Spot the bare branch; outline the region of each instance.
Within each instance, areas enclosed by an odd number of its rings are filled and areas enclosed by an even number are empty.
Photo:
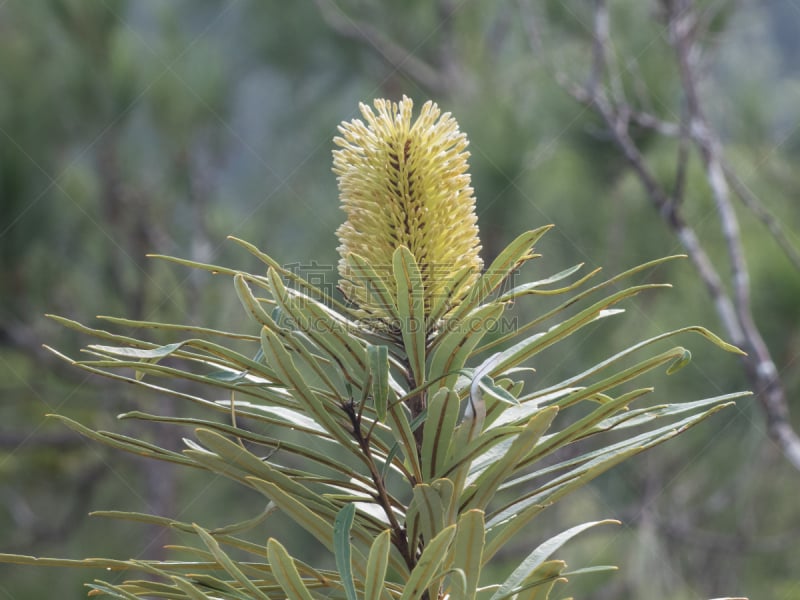
[[[704,167],[725,240],[730,264],[734,303],[743,337],[738,343],[743,346],[750,355],[744,359],[745,368],[766,413],[768,429],[772,438],[778,443],[787,459],[800,471],[800,439],[791,427],[785,392],[776,367],[752,313],[749,274],[744,253],[737,216],[731,202],[728,184],[723,167],[721,145],[712,130],[703,110],[697,87],[698,62],[700,54],[695,35],[697,20],[690,0],[677,0],[671,4],[670,25],[670,40],[676,53],[689,117],[691,135]]]
[[[767,228],[795,268],[800,272],[800,252],[791,241],[773,214],[766,208],[752,191],[733,171],[731,166],[723,159],[722,166],[727,181],[733,191],[741,201]]]
[[[675,181],[672,194],[675,202],[680,203],[683,201],[685,195],[686,181],[688,170],[690,142],[689,135],[690,129],[689,114],[687,110],[683,110],[680,123],[680,135],[678,141],[678,148]]]
[[[719,318],[731,341],[749,352],[743,359],[744,370],[758,397],[765,415],[769,434],[792,465],[800,471],[800,439],[791,426],[784,388],[767,346],[754,320],[750,299],[749,276],[736,214],[731,201],[728,183],[732,176],[726,172],[721,146],[704,115],[697,87],[697,73],[702,52],[696,41],[698,33],[707,26],[707,22],[697,17],[692,0],[665,0],[663,4],[667,12],[670,42],[675,50],[686,106],[679,125],[663,124],[655,117],[642,118],[613,86],[616,67],[610,50],[610,28],[605,0],[596,0],[592,47],[592,65],[586,84],[577,84],[557,69],[553,69],[553,77],[573,98],[591,108],[601,117],[617,146],[642,184],[650,201],[681,243],[713,301]],[[730,264],[732,294],[728,293],[717,267],[708,254],[692,226],[683,219],[680,208],[684,193],[689,145],[694,146],[700,156],[726,242],[727,255]],[[630,122],[650,127],[666,135],[680,135],[675,184],[672,191],[667,190],[656,178],[629,132]],[[540,42],[533,23],[526,22],[531,43],[538,51]]]

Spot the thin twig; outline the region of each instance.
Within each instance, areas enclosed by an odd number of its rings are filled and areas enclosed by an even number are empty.
[[[385,482],[372,457],[372,449],[369,437],[363,434],[361,426],[361,420],[352,403],[342,407],[352,424],[354,438],[358,444],[364,457],[377,493],[374,497],[375,501],[380,505],[389,522],[393,542],[411,571],[416,563],[413,549],[409,546],[407,532],[399,523],[393,509],[392,501],[386,488]]]
[[[423,60],[417,57],[410,51],[400,45],[369,24],[355,19],[349,16],[332,0],[315,0],[321,14],[327,25],[334,31],[344,37],[355,40],[372,48],[394,69],[405,74],[428,90],[436,94],[442,94],[446,92],[444,79],[436,69]]]
[[[612,56],[610,52],[610,28],[605,0],[596,0],[590,73],[585,84],[577,84],[562,72],[550,66],[555,80],[577,101],[591,108],[602,118],[613,140],[642,184],[650,201],[683,246],[713,302],[720,321],[732,342],[744,348],[750,354],[742,359],[745,372],[759,399],[766,418],[769,435],[779,446],[789,462],[800,471],[800,439],[791,426],[784,388],[767,346],[753,318],[749,287],[749,273],[745,259],[737,218],[731,202],[728,184],[731,177],[726,171],[721,147],[704,115],[696,83],[700,51],[695,38],[708,24],[698,18],[691,0],[665,0],[669,25],[669,36],[678,60],[686,106],[680,125],[667,124],[654,117],[643,120],[618,92],[604,88],[600,83],[610,78]],[[685,194],[684,183],[689,144],[693,145],[699,153],[714,200],[724,237],[731,270],[732,295],[728,293],[723,280],[696,232],[681,214],[681,200]],[[680,135],[676,180],[672,192],[660,184],[628,130],[631,122],[649,127],[666,135]],[[526,19],[530,43],[539,51],[540,39],[531,20]]]
[[[743,204],[749,210],[765,225],[788,259],[796,269],[800,272],[800,252],[791,241],[775,217],[760,201],[752,191],[734,172],[731,166],[723,159],[722,167],[727,181],[733,191]]]
[[[678,141],[678,148],[675,181],[672,193],[673,201],[680,203],[684,200],[689,159],[689,135],[690,127],[688,110],[683,109],[680,122],[680,133]]]
[[[743,359],[746,371],[753,384],[766,414],[768,430],[771,436],[780,446],[787,459],[800,471],[800,438],[792,428],[784,388],[768,347],[754,319],[750,294],[750,281],[737,217],[731,201],[727,179],[723,170],[721,146],[713,131],[703,110],[697,87],[697,62],[699,54],[695,34],[697,21],[691,0],[678,0],[670,6],[674,12],[670,16],[670,39],[677,56],[689,116],[691,135],[702,161],[718,214],[732,271],[731,277],[734,302],[743,337],[739,344],[745,348],[749,355]]]

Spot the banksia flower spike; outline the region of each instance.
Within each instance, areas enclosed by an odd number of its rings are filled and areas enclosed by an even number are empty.
[[[359,106],[366,123],[359,119],[342,123],[339,128],[341,135],[333,140],[340,148],[334,151],[334,171],[337,175],[341,202],[348,219],[338,229],[342,291],[364,319],[379,327],[392,329],[386,308],[371,291],[372,283],[353,267],[353,255],[363,258],[383,281],[391,294],[396,292],[391,269],[393,253],[402,245],[410,251],[417,263],[422,278],[426,318],[435,301],[445,298],[452,309],[464,298],[479,275],[482,265],[473,191],[467,164],[467,139],[450,113],[442,113],[435,103],[429,101],[424,104],[417,119],[412,123],[413,101],[405,96],[398,104],[380,98],[374,102],[376,112],[364,104]],[[454,286],[452,275],[463,273]]]

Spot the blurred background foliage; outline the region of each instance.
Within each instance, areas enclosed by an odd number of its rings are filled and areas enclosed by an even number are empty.
[[[411,1],[389,4],[357,0],[284,2],[112,0],[10,0],[0,5],[0,549],[6,552],[68,557],[153,557],[175,540],[146,527],[84,518],[89,510],[114,508],[151,512],[214,526],[251,515],[255,497],[241,497],[233,487],[102,449],[44,420],[45,413],[63,413],[97,428],[122,430],[114,415],[138,407],[157,406],[160,412],[186,411],[165,398],[143,396],[69,368],[41,345],[73,350],[79,340],[43,317],[50,312],[89,323],[99,314],[247,329],[246,319],[228,282],[147,259],[147,252],[249,268],[256,266],[224,238],[232,234],[259,245],[280,261],[333,282],[340,213],[330,154],[337,123],[357,115],[357,103],[378,97],[432,99],[454,114],[471,140],[471,166],[486,262],[519,232],[550,222],[558,226],[540,245],[540,276],[581,262],[613,272],[680,250],[594,113],[571,99],[554,77],[552,67],[583,80],[591,67],[592,3],[565,1]],[[584,578],[567,588],[576,598],[694,600],[727,593],[763,600],[800,599],[800,477],[767,436],[758,403],[743,401],[694,432],[614,471],[550,513],[554,531],[589,518],[618,517],[625,525],[572,545],[575,562],[621,565],[618,576]],[[800,61],[800,7],[792,0],[698,3],[713,19],[703,42],[706,62],[701,92],[735,173],[798,243]],[[662,268],[658,275],[677,286],[667,293],[644,296],[617,326],[605,324],[535,367],[542,386],[641,337],[691,322],[722,330],[704,288],[687,261]],[[800,392],[800,275],[763,223],[737,204],[752,281],[754,310],[791,399]],[[667,42],[660,1],[616,0],[610,3],[613,47],[625,68],[620,83],[654,115],[675,121],[681,110],[679,74]],[[728,354],[711,352],[659,387],[661,397],[693,399],[748,387],[739,362]],[[82,598],[82,582],[97,574],[0,565],[0,599]],[[724,245],[699,160],[689,162],[684,213],[717,259]],[[668,183],[674,177],[676,141],[643,128],[631,132],[654,173]],[[123,426],[177,449],[172,433],[127,423]],[[547,303],[533,299],[519,308],[534,315]]]

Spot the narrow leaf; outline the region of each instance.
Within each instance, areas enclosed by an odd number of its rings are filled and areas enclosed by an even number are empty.
[[[383,345],[374,346],[370,345],[367,349],[369,368],[371,374],[373,401],[379,422],[385,422],[389,395],[389,371],[388,350],[387,346]]]
[[[518,586],[538,567],[544,563],[547,558],[569,540],[584,531],[597,525],[610,523],[619,524],[619,521],[609,520],[585,523],[571,528],[551,538],[539,546],[521,562],[490,599],[491,600],[499,600],[510,597]]]
[[[188,580],[181,577],[173,576],[170,578],[176,586],[183,592],[185,593],[190,600],[208,600],[208,596]]]
[[[420,536],[425,543],[434,538],[443,528],[445,520],[445,512],[446,508],[438,491],[428,484],[419,484],[413,487],[413,497],[409,505],[406,515],[406,526],[410,546],[415,547]]]
[[[559,410],[555,407],[550,407],[542,410],[532,417],[524,429],[514,440],[506,452],[479,477],[470,488],[470,493],[462,502],[462,510],[473,508],[484,509],[495,496],[500,485],[514,472],[525,456],[529,454],[541,437],[550,426]]]
[[[484,512],[476,509],[467,511],[460,516],[458,521],[454,543],[454,557],[453,568],[461,570],[465,575],[465,588],[458,577],[454,579],[452,597],[467,600],[475,600],[482,567],[482,556],[485,540]]]
[[[388,420],[391,430],[411,469],[412,474],[417,481],[423,481],[422,469],[417,452],[415,438],[408,419],[405,406],[401,403],[397,402],[390,403],[388,411]]]
[[[525,262],[533,258],[532,247],[543,235],[554,226],[548,225],[523,233],[510,243],[497,257],[477,281],[471,293],[449,317],[454,320],[458,320],[484,301],[491,294],[517,269]]]
[[[680,370],[691,362],[691,358],[692,356],[690,351],[686,349],[682,349],[683,351],[682,355],[671,364],[668,368],[666,372],[669,375],[673,374]]]
[[[301,578],[292,558],[288,553],[283,545],[273,538],[270,538],[267,543],[267,547],[268,559],[274,576],[287,596],[287,600],[315,600]]]
[[[398,311],[397,305],[390,289],[386,284],[386,275],[378,274],[370,263],[364,258],[356,254],[352,253],[347,256],[348,265],[352,271],[353,276],[359,281],[368,282],[365,287],[367,291],[372,297],[367,299],[372,303],[383,308],[390,317],[398,322],[401,318],[401,314]]]
[[[458,376],[458,371],[464,367],[465,362],[484,336],[497,322],[504,310],[504,306],[499,303],[491,303],[478,308],[461,321],[453,322],[448,319],[445,332],[436,337],[433,345],[435,349],[431,357],[428,376],[430,380],[446,376],[440,385],[453,389]]]
[[[211,552],[222,568],[227,572],[251,594],[254,600],[270,600],[268,596],[259,589],[241,570],[235,563],[221,548],[215,539],[209,533],[195,524],[194,529],[201,538],[206,546]]]
[[[439,568],[447,554],[447,549],[455,535],[456,525],[454,524],[441,531],[438,535],[428,542],[423,552],[408,579],[400,600],[418,600],[431,583],[437,577]]]
[[[516,600],[548,600],[550,594],[557,582],[566,582],[567,578],[561,575],[566,566],[566,562],[559,560],[548,560],[543,563],[532,572],[524,579],[515,591],[510,594]]]
[[[306,530],[328,549],[333,552],[333,529],[332,525],[309,508],[301,501],[287,493],[275,484],[256,478],[248,478],[249,482],[271,500],[294,521]]]
[[[540,287],[560,281],[570,276],[578,271],[583,267],[583,262],[544,279],[519,285],[501,295],[496,299],[500,302],[505,302],[513,300],[521,296],[528,294],[536,293]],[[577,286],[598,272],[598,268],[577,282]],[[574,285],[569,288],[574,288],[575,284]],[[562,291],[569,291],[567,289]]]
[[[428,400],[427,417],[424,423],[421,458],[423,473],[427,481],[435,479],[444,468],[454,433],[458,417],[460,402],[457,394],[446,388],[441,388]]]
[[[266,273],[272,289],[273,295],[280,306],[292,319],[296,327],[302,331],[339,366],[341,375],[352,384],[357,384],[362,381],[366,367],[365,351],[355,336],[349,331],[347,322],[340,318],[337,320],[331,310],[312,298],[285,287],[278,273],[271,269]]]
[[[453,309],[452,298],[453,292],[461,289],[466,280],[472,276],[474,271],[472,266],[467,266],[450,275],[445,283],[441,294],[437,294],[431,301],[430,311],[427,318],[426,328],[426,332],[430,332],[436,328],[440,320],[446,315],[448,311]]]
[[[254,256],[292,282],[299,288],[304,290],[313,296],[331,306],[334,306],[344,314],[349,314],[349,308],[336,300],[321,289],[305,280],[304,278],[291,270],[283,267],[271,257],[258,249],[255,245],[233,236],[228,236],[228,239],[236,243],[244,248]]]
[[[336,565],[338,570],[347,596],[347,600],[357,600],[356,592],[352,574],[351,553],[350,534],[353,523],[356,510],[356,506],[352,503],[348,503],[337,513],[334,523],[334,552]]]
[[[379,597],[379,594],[383,592],[386,572],[391,546],[391,530],[387,529],[378,535],[372,545],[368,556],[364,595],[365,600],[371,600]]]
[[[336,439],[346,448],[360,456],[360,454],[352,445],[350,437],[340,423],[331,416],[330,408],[324,405],[322,401],[307,385],[303,376],[296,368],[291,358],[284,348],[281,342],[274,333],[264,326],[261,332],[262,348],[266,358],[280,376],[282,381],[286,387],[295,391],[297,399],[302,401],[307,412]]]
[[[150,349],[96,345],[89,345],[88,348],[107,354],[129,358],[144,359],[159,359],[170,355],[183,346],[185,342],[178,342]]]
[[[393,254],[393,267],[397,288],[397,303],[400,320],[399,324],[406,353],[416,385],[422,385],[425,380],[425,323],[424,290],[422,278],[419,268],[413,255],[406,247],[400,246]]]

